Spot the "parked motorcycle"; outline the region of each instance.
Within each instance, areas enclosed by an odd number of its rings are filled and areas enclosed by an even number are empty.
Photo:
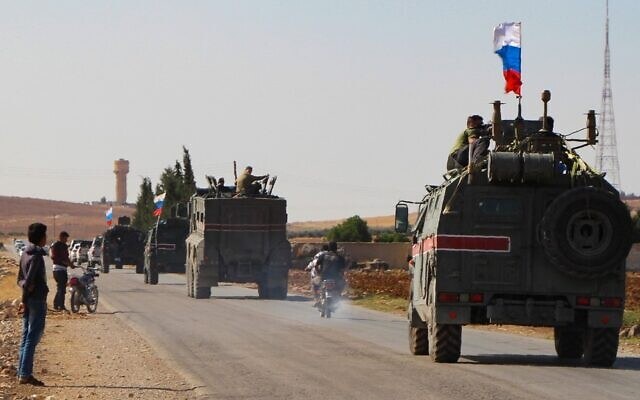
[[[321,317],[330,318],[332,313],[336,310],[341,294],[335,280],[331,279],[327,279],[322,281],[320,289],[320,303],[318,308],[321,314]]]
[[[69,280],[68,284],[70,296],[71,311],[76,314],[79,310],[81,305],[85,305],[89,313],[95,313],[97,309],[99,292],[94,279],[99,275],[94,267],[89,267],[85,268],[81,267],[83,271],[82,276],[72,276]]]

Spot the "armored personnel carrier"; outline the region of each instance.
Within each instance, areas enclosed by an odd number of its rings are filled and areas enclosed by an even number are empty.
[[[209,298],[211,294],[211,287],[217,286],[218,282],[257,283],[259,298],[284,299],[287,295],[288,273],[291,263],[291,247],[286,236],[287,215],[286,210],[286,200],[272,194],[275,178],[271,180],[269,189],[266,184],[257,196],[234,196],[232,188],[218,186],[214,178],[209,177],[210,189],[198,189],[197,193],[192,197],[190,209],[190,233],[186,241],[187,246],[186,267],[187,295],[198,299]]]
[[[617,358],[618,335],[622,322],[625,294],[625,260],[632,243],[632,224],[629,212],[612,185],[584,162],[575,149],[598,142],[594,110],[587,113],[587,139],[575,139],[552,132],[546,112],[551,93],[544,91],[544,117],[534,121],[522,120],[520,105],[516,120],[501,120],[500,102],[495,102],[492,124],[488,131],[495,146],[486,157],[463,168],[448,171],[442,184],[435,186],[428,185],[413,227],[413,255],[415,263],[408,310],[410,351],[415,355],[429,355],[434,362],[456,362],[460,355],[463,324],[504,324],[553,327],[557,355],[564,359],[584,359],[587,365],[611,366]],[[396,207],[396,231],[408,231],[408,202],[402,200]]]
[[[100,264],[101,272],[108,273],[111,265],[115,265],[115,269],[120,269],[125,265],[135,265],[136,269],[136,273],[143,274],[144,258],[145,234],[129,225],[130,218],[126,217],[122,217],[118,219],[118,224],[106,230],[103,235]]]
[[[161,220],[149,230],[144,251],[144,282],[150,284],[158,284],[159,272],[175,272],[182,273],[185,271],[186,249],[185,241],[189,233],[189,223],[188,219],[180,218],[169,218]]]

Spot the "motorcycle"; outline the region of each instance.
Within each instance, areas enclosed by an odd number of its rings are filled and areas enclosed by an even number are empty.
[[[76,314],[79,310],[81,305],[85,305],[89,313],[95,313],[97,309],[99,292],[95,280],[95,278],[100,275],[97,273],[95,268],[89,267],[86,268],[80,267],[84,273],[80,276],[72,276],[69,280],[68,284],[70,296],[71,311]]]
[[[320,303],[318,308],[321,314],[321,317],[327,318],[331,318],[331,314],[336,311],[341,294],[339,290],[335,280],[331,279],[327,279],[322,281],[320,289]]]

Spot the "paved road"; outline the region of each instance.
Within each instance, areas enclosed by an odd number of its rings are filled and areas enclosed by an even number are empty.
[[[157,346],[162,357],[173,363],[198,385],[204,397],[230,399],[558,399],[637,399],[640,392],[640,358],[622,355],[613,369],[584,368],[580,363],[562,364],[556,359],[552,341],[464,328],[461,362],[451,365],[431,363],[427,358],[408,355],[406,322],[401,318],[344,304],[331,320],[321,319],[306,298],[291,295],[286,301],[258,300],[256,290],[233,286],[216,287],[210,300],[195,300],[187,297],[182,274],[162,274],[158,286],[143,285],[142,276],[129,269],[113,270],[100,276],[101,310],[111,309]]]

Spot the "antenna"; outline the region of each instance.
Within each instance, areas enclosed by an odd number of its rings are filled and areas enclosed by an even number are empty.
[[[600,121],[598,129],[599,133],[599,143],[596,148],[596,169],[597,171],[606,173],[606,178],[617,190],[621,189],[620,185],[619,166],[614,115],[613,108],[612,94],[610,76],[610,58],[609,35],[609,2],[606,0],[606,25],[605,34],[606,34],[604,59],[604,84],[602,92],[602,100],[600,114]]]

